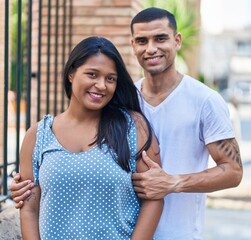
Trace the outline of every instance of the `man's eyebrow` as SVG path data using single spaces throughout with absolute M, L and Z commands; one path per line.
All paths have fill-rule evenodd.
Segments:
M 160 33 L 162 34 L 158 34 L 151 37 L 156 38 L 164 38 L 162 37 L 167 38 L 169 37 L 169 34 L 164 33 Z M 147 37 L 145 36 L 137 36 L 139 37 L 135 37 L 135 41 L 139 41 L 147 39 Z
M 143 40 L 147 38 L 143 36 L 140 37 L 135 37 L 135 41 Z
M 154 36 L 155 38 L 164 37 L 169 37 L 169 34 L 163 33 L 161 34 L 159 34 Z

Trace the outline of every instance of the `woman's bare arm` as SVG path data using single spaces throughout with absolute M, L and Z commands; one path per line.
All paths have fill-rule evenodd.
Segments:
M 155 200 L 143 200 L 142 198 L 142 203 L 138 219 L 133 233 L 130 240 L 151 240 L 157 227 L 162 212 L 163 206 L 163 199 Z M 138 149 L 141 149 L 145 142 L 149 134 L 146 125 L 145 121 L 141 115 L 137 114 L 133 114 L 137 130 L 138 142 Z M 147 153 L 151 158 L 155 162 L 160 165 L 159 146 L 156 138 L 153 132 L 152 142 L 150 147 L 147 151 Z M 141 158 L 137 163 L 137 172 L 143 172 L 148 170 L 148 167 Z M 141 154 L 145 155 L 145 151 Z
M 40 240 L 39 231 L 39 226 L 38 222 L 39 212 L 40 190 L 40 187 L 36 186 L 31 191 L 30 197 L 26 198 L 24 206 L 20 210 L 21 229 L 23 240 Z M 27 132 L 23 141 L 20 153 L 20 169 L 21 181 L 29 179 L 33 180 L 32 159 L 32 155 L 36 140 L 37 125 L 30 128 Z

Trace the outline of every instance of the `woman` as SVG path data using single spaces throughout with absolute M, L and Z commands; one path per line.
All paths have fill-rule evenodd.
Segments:
M 64 82 L 66 94 L 69 99 L 69 106 L 66 111 L 55 117 L 47 115 L 38 123 L 28 130 L 23 142 L 20 154 L 20 172 L 22 180 L 31 179 L 35 182 L 36 187 L 32 188 L 32 193 L 20 211 L 22 236 L 24 240 L 49 239 L 112 239 L 121 240 L 125 239 L 140 240 L 152 239 L 162 211 L 162 200 L 158 201 L 139 200 L 134 192 L 131 180 L 131 173 L 136 171 L 141 172 L 146 171 L 147 167 L 141 159 L 142 151 L 146 150 L 148 155 L 160 165 L 158 143 L 146 119 L 143 115 L 140 108 L 136 88 L 126 69 L 120 54 L 112 43 L 103 37 L 89 37 L 78 44 L 71 53 L 64 69 Z

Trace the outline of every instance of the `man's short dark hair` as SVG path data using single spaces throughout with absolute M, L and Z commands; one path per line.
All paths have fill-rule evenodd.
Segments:
M 145 23 L 160 19 L 167 18 L 169 21 L 169 26 L 175 31 L 173 32 L 177 32 L 177 27 L 176 20 L 174 15 L 168 11 L 164 9 L 152 7 L 151 8 L 147 8 L 141 11 L 135 15 L 131 22 L 131 26 L 130 24 L 131 30 L 132 35 L 133 33 L 133 25 L 137 23 Z

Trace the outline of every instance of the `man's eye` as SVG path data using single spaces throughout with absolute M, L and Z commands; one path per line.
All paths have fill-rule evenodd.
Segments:
M 160 37 L 156 39 L 158 40 L 156 41 L 163 42 L 168 38 L 164 37 Z
M 136 42 L 140 45 L 146 44 L 146 40 L 142 39 L 138 39 Z

